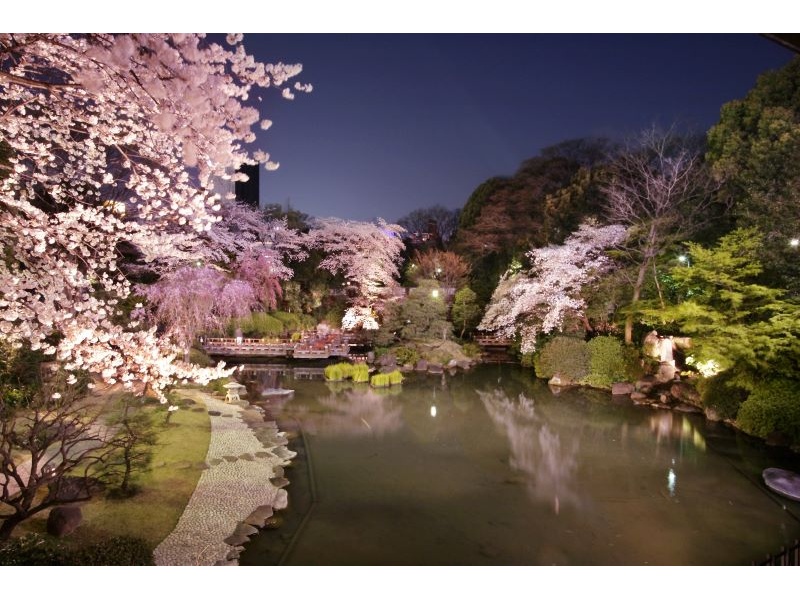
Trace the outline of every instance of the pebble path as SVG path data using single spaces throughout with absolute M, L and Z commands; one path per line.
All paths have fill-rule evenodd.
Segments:
M 272 513 L 272 509 L 286 508 L 287 492 L 279 487 L 288 484 L 283 477 L 283 468 L 296 454 L 286 448 L 287 439 L 274 423 L 252 418 L 252 413 L 258 409 L 244 402 L 226 403 L 205 393 L 194 390 L 181 390 L 182 394 L 199 403 L 205 404 L 210 416 L 211 432 L 206 464 L 196 488 L 174 530 L 154 551 L 155 564 L 160 565 L 237 565 L 242 545 Z

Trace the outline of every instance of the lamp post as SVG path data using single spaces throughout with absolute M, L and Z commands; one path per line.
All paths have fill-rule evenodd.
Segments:
M 689 257 L 683 254 L 682 254 L 678 256 L 678 260 L 681 264 L 685 264 L 687 267 L 691 265 L 690 264 Z

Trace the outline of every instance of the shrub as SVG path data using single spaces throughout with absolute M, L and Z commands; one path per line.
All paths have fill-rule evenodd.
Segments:
M 368 365 L 364 363 L 361 363 L 353 365 L 351 379 L 356 383 L 368 383 L 370 378 L 369 369 Z
M 202 388 L 210 392 L 215 392 L 224 395 L 227 393 L 227 389 L 223 386 L 233 381 L 230 377 L 223 377 L 225 378 L 216 379 L 211 381 Z
M 482 352 L 480 345 L 476 343 L 472 342 L 468 342 L 463 344 L 461 349 L 464 355 L 470 358 L 475 358 L 480 356 Z
M 341 362 L 326 366 L 324 370 L 324 376 L 327 381 L 340 381 L 352 377 L 353 367 L 350 363 Z
M 247 337 L 256 337 L 256 338 L 280 336 L 283 332 L 284 326 L 280 320 L 269 314 L 264 312 L 255 312 L 243 318 L 233 320 L 228 328 L 228 333 L 232 335 L 237 327 L 242 330 L 243 334 Z
M 73 564 L 89 566 L 150 566 L 154 565 L 152 552 L 145 541 L 139 538 L 123 536 L 118 536 L 98 543 L 75 552 Z
M 139 538 L 119 536 L 86 547 L 73 549 L 58 540 L 37 534 L 29 534 L 23 537 L 11 540 L 0 546 L 0 565 L 9 566 L 150 566 L 154 564 L 152 552 L 145 541 Z
M 758 383 L 745 401 L 740 406 L 736 420 L 738 426 L 747 433 L 764 438 L 776 433 L 787 437 L 791 444 L 800 446 L 800 381 L 782 378 L 778 378 Z
M 379 373 L 372 376 L 370 380 L 370 385 L 373 387 L 388 387 L 391 385 L 389 375 L 383 373 Z
M 544 344 L 534 357 L 534 365 L 536 377 L 549 379 L 558 373 L 562 377 L 578 383 L 583 380 L 590 372 L 590 355 L 588 346 L 586 342 L 574 337 L 556 336 Z
M 395 370 L 388 374 L 389 380 L 389 385 L 398 385 L 403 382 L 404 378 L 402 374 L 399 370 Z
M 598 336 L 588 342 L 590 371 L 584 382 L 591 386 L 601 388 L 610 388 L 614 382 L 630 380 L 636 377 L 636 371 L 638 352 L 631 348 L 626 348 L 618 338 L 606 336 Z
M 202 367 L 211 367 L 215 364 L 213 360 L 202 350 L 195 348 L 190 348 L 189 361 L 192 364 Z
M 733 381 L 736 376 L 736 371 L 732 368 L 721 372 L 713 377 L 705 378 L 699 378 L 697 387 L 702 399 L 703 406 L 713 409 L 722 419 L 735 419 L 741 405 L 747 398 L 748 392 Z
M 408 346 L 400 346 L 393 351 L 399 365 L 411 364 L 416 364 L 420 359 L 420 354 L 415 348 Z

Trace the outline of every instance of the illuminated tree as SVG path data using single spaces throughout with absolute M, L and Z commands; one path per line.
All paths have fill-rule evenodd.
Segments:
M 111 381 L 139 379 L 158 392 L 175 379 L 207 380 L 222 373 L 172 362 L 176 348 L 155 337 L 154 331 L 135 331 L 112 322 L 119 302 L 130 294 L 130 284 L 120 265 L 120 247 L 133 247 L 145 265 L 171 258 L 186 260 L 182 246 L 214 225 L 220 198 L 212 192 L 215 180 L 231 178 L 242 163 L 263 163 L 268 169 L 277 167 L 263 151 L 250 156 L 244 146 L 256 139 L 252 129 L 261 117 L 247 100 L 258 88 L 277 87 L 287 99 L 307 86 L 286 84 L 302 67 L 255 62 L 241 47 L 241 35 L 228 35 L 229 49 L 196 35 L 124 35 L 0 34 L 0 136 L 8 156 L 0 167 L 0 246 L 6 259 L 0 263 L 0 334 L 15 344 L 25 341 L 62 361 L 67 369 L 88 369 Z M 261 120 L 262 129 L 271 123 Z
M 604 250 L 620 243 L 626 237 L 625 229 L 617 224 L 601 227 L 592 222 L 587 222 L 568 238 L 563 245 L 532 249 L 527 254 L 532 266 L 528 271 L 507 272 L 501 279 L 483 318 L 478 326 L 479 330 L 490 332 L 500 337 L 512 338 L 519 333 L 521 340 L 521 350 L 526 353 L 534 351 L 538 335 L 556 330 L 561 330 L 567 318 L 582 318 L 586 307 L 584 289 L 613 265 Z

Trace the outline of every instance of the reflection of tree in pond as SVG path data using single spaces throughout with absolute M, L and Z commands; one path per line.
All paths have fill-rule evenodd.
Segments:
M 318 399 L 319 403 L 327 409 L 324 413 L 308 414 L 303 417 L 304 428 L 312 433 L 320 432 L 332 436 L 340 435 L 348 437 L 381 436 L 399 430 L 402 426 L 402 407 L 370 388 L 362 390 L 355 389 L 338 394 L 333 394 Z
M 577 507 L 580 502 L 579 496 L 574 489 L 578 447 L 577 440 L 568 448 L 562 445 L 559 434 L 555 432 L 535 414 L 533 400 L 528 398 L 524 394 L 520 394 L 517 402 L 510 401 L 507 394 L 500 389 L 490 392 L 477 391 L 490 417 L 501 432 L 509 438 L 511 454 L 509 462 L 512 469 L 522 472 L 525 476 L 529 493 L 536 500 L 552 502 L 555 513 L 559 514 L 561 502 L 565 502 Z
M 677 414 L 671 411 L 660 411 L 650 416 L 649 422 L 650 430 L 656 434 L 657 445 L 663 440 L 667 442 L 674 440 L 689 440 L 698 450 L 705 451 L 706 447 L 705 440 L 696 427 L 694 427 L 688 418 L 683 415 Z

